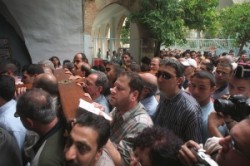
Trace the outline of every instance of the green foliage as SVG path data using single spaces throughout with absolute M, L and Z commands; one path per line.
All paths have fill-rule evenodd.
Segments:
M 235 38 L 237 43 L 240 48 L 240 51 L 246 44 L 246 43 L 250 41 L 250 3 L 244 3 L 240 4 L 236 4 L 222 9 L 220 15 L 220 22 L 222 29 L 222 33 L 226 36 L 230 37 L 231 38 Z
M 139 3 L 141 7 L 141 9 L 137 12 L 131 13 L 129 17 L 131 21 L 139 23 L 148 28 L 149 32 L 153 38 L 157 41 L 158 44 L 163 44 L 167 46 L 173 45 L 176 42 L 180 42 L 185 40 L 185 32 L 184 22 L 182 18 L 183 16 L 183 11 L 178 1 L 174 0 L 140 0 Z
M 217 8 L 218 4 L 218 0 L 181 0 L 180 2 L 182 7 L 184 11 L 184 15 L 185 25 L 191 29 L 195 29 L 199 31 L 198 32 L 202 31 L 206 31 L 208 30 L 211 32 L 209 33 L 214 33 L 216 31 L 216 27 L 214 23 L 215 23 L 218 16 Z
M 121 36 L 121 42 L 124 44 L 128 44 L 129 43 L 130 33 L 130 21 L 127 19 L 125 19 L 125 23 L 123 27 L 122 25 L 121 34 L 120 38 Z

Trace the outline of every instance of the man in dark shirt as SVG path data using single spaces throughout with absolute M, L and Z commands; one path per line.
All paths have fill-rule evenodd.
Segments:
M 183 66 L 178 61 L 171 59 L 163 59 L 160 64 L 160 68 L 156 74 L 160 92 L 161 92 L 160 102 L 154 120 L 154 124 L 163 127 L 165 127 L 173 131 L 174 133 L 185 141 L 192 139 L 198 141 L 196 142 L 201 142 L 201 109 L 199 105 L 193 97 L 185 92 L 179 88 L 183 81 Z

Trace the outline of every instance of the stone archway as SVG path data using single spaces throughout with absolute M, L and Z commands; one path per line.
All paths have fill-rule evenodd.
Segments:
M 116 0 L 104 1 L 100 0 L 92 1 L 90 0 L 85 2 L 84 9 L 85 9 L 84 22 L 84 38 L 90 39 L 84 43 L 85 48 L 84 51 L 92 56 L 89 57 L 95 58 L 98 52 L 98 49 L 101 48 L 102 52 L 102 58 L 106 59 L 106 52 L 109 48 L 111 52 L 115 50 L 118 52 L 121 47 L 120 42 L 120 36 L 121 30 L 124 20 L 129 14 L 132 11 L 136 9 L 136 4 L 134 0 L 134 2 L 126 1 L 127 2 Z M 129 50 L 134 57 L 137 62 L 139 62 L 139 60 L 142 56 L 143 50 L 143 43 L 142 39 L 146 38 L 144 35 L 139 33 L 144 31 L 137 24 L 131 23 L 130 49 Z M 107 37 L 106 33 L 106 27 L 109 26 L 110 30 L 110 35 L 111 36 Z M 96 37 L 96 33 L 99 28 L 100 35 Z M 89 47 L 86 47 L 85 43 L 88 45 L 91 44 L 93 45 Z M 92 48 L 91 53 L 89 48 Z

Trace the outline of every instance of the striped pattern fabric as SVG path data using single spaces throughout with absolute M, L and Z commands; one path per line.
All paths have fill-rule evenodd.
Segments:
M 162 94 L 161 97 L 160 102 L 157 109 L 156 115 L 154 119 L 154 124 L 163 127 L 165 127 L 171 130 L 184 141 L 193 140 L 200 143 L 202 142 L 201 122 L 201 109 L 199 105 L 193 97 L 182 90 L 180 90 L 178 94 L 174 97 L 171 99 L 166 99 Z
M 132 143 L 132 139 L 137 136 L 137 134 L 143 130 L 145 128 L 153 125 L 153 123 L 150 117 L 145 110 L 142 104 L 140 102 L 134 109 L 130 110 L 129 111 L 122 115 L 119 112 L 115 107 L 111 113 L 110 113 L 114 122 L 111 125 L 111 134 L 110 138 L 111 140 L 117 148 L 122 158 L 123 164 L 128 165 L 129 165 L 130 158 L 130 154 L 132 150 L 133 145 Z

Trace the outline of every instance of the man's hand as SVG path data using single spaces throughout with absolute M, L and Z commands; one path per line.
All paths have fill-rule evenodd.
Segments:
M 192 140 L 190 140 L 187 142 L 183 145 L 182 144 L 180 151 L 179 149 L 179 154 L 178 156 L 181 162 L 184 166 L 191 166 L 195 164 L 198 160 L 195 155 L 191 150 L 193 148 L 197 149 L 201 148 L 199 144 Z

